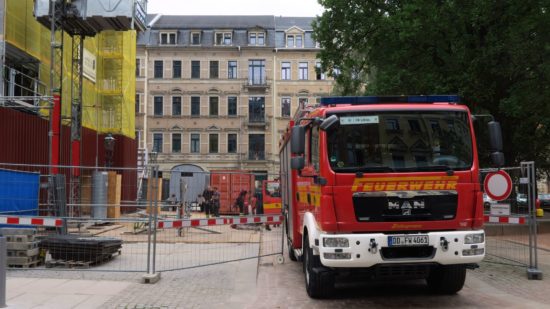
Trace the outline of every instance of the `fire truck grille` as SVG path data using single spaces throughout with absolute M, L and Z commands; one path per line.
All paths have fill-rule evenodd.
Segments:
M 435 248 L 432 246 L 414 246 L 412 247 L 385 247 L 381 249 L 381 254 L 383 259 L 386 260 L 410 258 L 419 259 L 428 258 L 432 258 L 435 254 Z
M 458 198 L 456 194 L 442 194 L 438 195 L 427 195 L 411 198 L 401 198 L 393 196 L 368 196 L 354 195 L 353 200 L 354 208 L 357 221 L 364 222 L 389 222 L 422 221 L 451 220 L 455 218 L 458 204 Z

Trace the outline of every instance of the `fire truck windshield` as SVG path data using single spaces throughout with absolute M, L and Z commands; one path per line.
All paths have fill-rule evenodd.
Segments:
M 340 125 L 327 132 L 328 139 L 327 143 L 330 166 L 335 172 L 384 172 L 465 170 L 471 167 L 473 158 L 472 144 L 468 114 L 464 111 L 448 111 L 432 110 L 414 111 L 386 111 L 343 113 L 335 114 L 339 117 Z

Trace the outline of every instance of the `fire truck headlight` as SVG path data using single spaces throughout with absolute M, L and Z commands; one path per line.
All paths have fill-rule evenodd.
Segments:
M 349 240 L 346 238 L 338 237 L 334 237 L 332 238 L 323 238 L 323 246 L 326 247 L 339 247 L 337 248 L 344 247 L 349 247 Z
M 469 234 L 465 235 L 464 243 L 467 244 L 474 244 L 483 243 L 484 241 L 484 233 L 477 233 L 475 234 Z

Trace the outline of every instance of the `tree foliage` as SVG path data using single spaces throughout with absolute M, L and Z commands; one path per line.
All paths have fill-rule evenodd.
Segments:
M 323 68 L 335 75 L 339 94 L 349 95 L 358 94 L 396 95 L 407 94 L 459 94 L 474 113 L 491 113 L 502 125 L 507 165 L 512 165 L 524 160 L 535 160 L 538 166 L 550 171 L 550 2 L 546 0 L 512 0 L 508 1 L 492 0 L 471 1 L 447 0 L 319 0 L 326 10 L 313 24 L 315 38 L 323 48 L 319 55 Z M 481 156 L 482 161 L 486 162 L 486 156 Z

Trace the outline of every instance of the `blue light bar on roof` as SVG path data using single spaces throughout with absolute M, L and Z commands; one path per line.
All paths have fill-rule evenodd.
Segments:
M 370 104 L 391 103 L 434 103 L 438 102 L 455 103 L 459 103 L 460 99 L 458 95 L 420 95 L 416 96 L 351 96 L 329 97 L 322 97 L 319 104 L 324 105 L 347 104 L 356 105 Z

